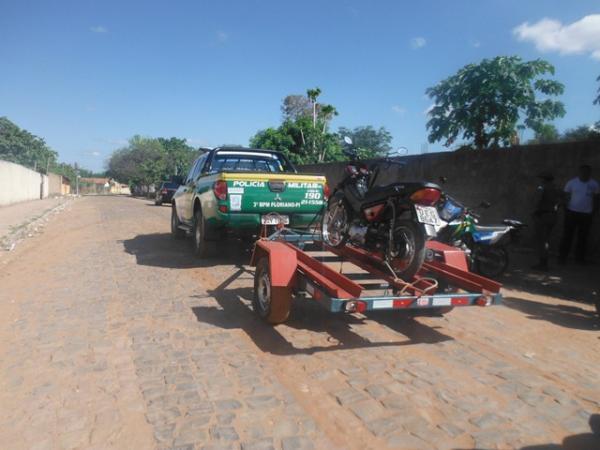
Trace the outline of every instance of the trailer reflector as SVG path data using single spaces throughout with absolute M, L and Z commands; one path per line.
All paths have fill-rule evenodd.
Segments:
M 393 308 L 394 306 L 393 300 L 376 300 L 372 302 L 372 305 L 373 309 L 380 309 Z
M 452 298 L 452 304 L 453 306 L 457 306 L 468 305 L 469 303 L 469 299 L 467 298 L 455 297 L 457 298 Z
M 492 304 L 492 300 L 491 297 L 483 295 L 479 297 L 478 297 L 476 301 L 477 305 L 482 306 L 488 306 Z

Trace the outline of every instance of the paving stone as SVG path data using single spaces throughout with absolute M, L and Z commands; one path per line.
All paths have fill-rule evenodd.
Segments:
M 438 427 L 451 437 L 456 437 L 464 433 L 464 430 L 458 426 L 454 424 L 450 423 L 440 423 L 442 424 L 438 424 Z
M 231 410 L 235 410 L 241 408 L 242 404 L 237 400 L 233 399 L 227 399 L 225 400 L 219 400 L 215 402 L 215 407 L 217 411 Z
M 394 434 L 386 439 L 386 443 L 389 447 L 394 448 L 405 450 L 409 450 L 418 449 L 418 450 L 431 448 L 429 444 L 414 436 L 413 436 L 406 432 L 399 432 Z
M 346 388 L 339 391 L 334 392 L 333 394 L 336 399 L 340 405 L 345 406 L 351 403 L 363 400 L 367 398 L 364 394 L 353 388 Z
M 476 416 L 469 421 L 476 426 L 481 429 L 486 429 L 494 427 L 497 427 L 506 421 L 496 414 L 492 413 L 484 413 L 486 414 Z
M 312 442 L 309 438 L 302 436 L 293 436 L 287 437 L 282 439 L 282 450 L 311 450 L 315 448 Z
M 249 408 L 258 410 L 265 409 L 271 409 L 280 405 L 280 400 L 273 396 L 269 395 L 261 395 L 259 396 L 249 397 L 245 399 L 245 401 Z
M 247 442 L 243 442 L 241 446 L 241 450 L 275 450 L 274 443 L 273 445 L 273 440 L 269 438 Z
M 239 439 L 238 435 L 234 428 L 229 426 L 212 426 L 210 429 L 210 435 L 213 439 L 220 440 L 231 441 L 235 441 Z
M 372 399 L 368 399 L 358 402 L 352 403 L 349 407 L 352 412 L 363 421 L 368 422 L 372 421 L 376 419 L 380 418 L 386 414 L 386 410 L 379 402 Z

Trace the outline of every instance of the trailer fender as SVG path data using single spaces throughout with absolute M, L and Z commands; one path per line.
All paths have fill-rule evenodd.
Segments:
M 259 240 L 256 244 L 251 260 L 251 265 L 255 266 L 262 257 L 268 256 L 269 260 L 271 286 L 275 287 L 292 287 L 295 281 L 295 277 L 297 266 L 297 254 L 293 249 L 281 242 L 264 240 Z

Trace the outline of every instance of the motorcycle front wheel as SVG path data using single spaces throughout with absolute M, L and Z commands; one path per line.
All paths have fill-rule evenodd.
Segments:
M 502 246 L 493 246 L 479 246 L 474 257 L 477 271 L 480 274 L 485 277 L 492 278 L 502 275 L 506 270 L 508 266 L 508 251 Z
M 327 207 L 323 215 L 322 226 L 322 237 L 324 242 L 331 247 L 340 247 L 345 244 L 347 237 L 347 232 L 349 224 L 349 212 L 346 203 L 341 195 L 336 195 L 329 200 Z
M 411 220 L 401 220 L 397 222 L 394 232 L 394 239 L 395 249 L 388 249 L 388 257 L 392 262 L 392 266 L 397 275 L 405 281 L 410 281 L 417 273 L 420 269 L 424 261 L 426 252 L 425 243 L 425 233 L 421 225 Z

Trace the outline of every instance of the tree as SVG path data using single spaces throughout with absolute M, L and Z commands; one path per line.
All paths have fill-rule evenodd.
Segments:
M 534 138 L 527 143 L 534 144 L 538 144 L 558 142 L 560 139 L 560 134 L 557 129 L 553 124 L 543 124 L 535 130 L 535 134 Z
M 554 74 L 554 67 L 549 63 L 540 59 L 524 62 L 517 56 L 506 57 L 501 56 L 491 59 L 484 59 L 478 64 L 470 64 L 462 68 L 454 75 L 427 89 L 426 94 L 435 101 L 427 125 L 430 142 L 445 140 L 445 146 L 452 145 L 459 136 L 468 141 L 472 141 L 477 149 L 483 149 L 490 146 L 509 145 L 516 131 L 518 121 L 522 115 L 525 127 L 537 130 L 547 121 L 565 115 L 564 104 L 549 97 L 561 95 L 564 90 L 564 85 L 557 81 L 540 77 L 546 74 Z M 536 91 L 545 97 L 541 100 L 536 99 Z
M 307 96 L 311 103 L 312 104 L 313 128 L 316 128 L 317 116 L 317 99 L 321 93 L 321 89 L 317 87 L 316 88 L 307 90 Z
M 392 135 L 386 128 L 382 127 L 376 129 L 371 126 L 360 126 L 351 130 L 342 126 L 338 130 L 338 134 L 341 140 L 345 136 L 351 137 L 354 146 L 361 152 L 361 156 L 365 158 L 373 158 L 383 156 L 390 152 L 392 148 L 391 144 L 392 140 Z
M 282 104 L 281 109 L 283 116 L 284 121 L 291 120 L 296 120 L 303 116 L 311 116 L 313 107 L 311 102 L 309 98 L 303 95 L 289 95 L 284 98 Z
M 56 164 L 58 154 L 47 145 L 43 139 L 30 133 L 26 130 L 22 129 L 5 117 L 0 117 L 0 159 L 45 171 L 47 167 Z
M 586 125 L 582 125 L 575 128 L 566 130 L 563 134 L 561 139 L 564 141 L 579 141 L 600 140 L 600 122 L 596 122 L 595 126 Z

